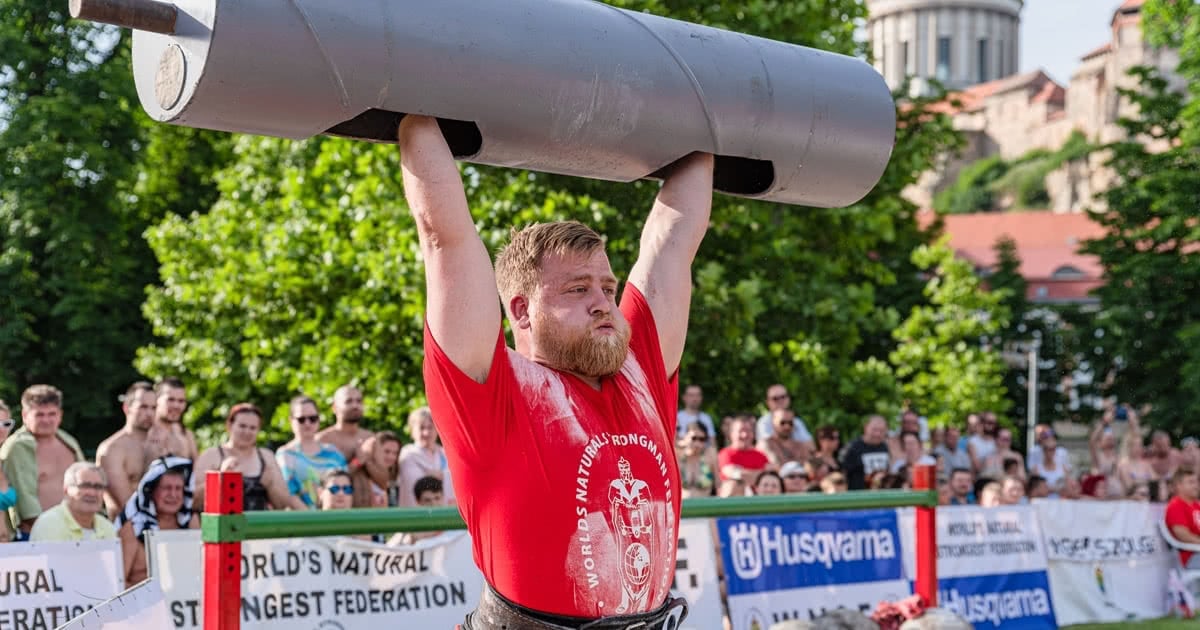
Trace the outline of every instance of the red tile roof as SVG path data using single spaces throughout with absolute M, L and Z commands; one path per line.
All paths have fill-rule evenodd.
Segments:
M 1055 282 L 1061 284 L 1063 280 L 1051 280 L 1055 271 L 1068 267 L 1078 270 L 1083 276 L 1070 282 L 1098 282 L 1102 274 L 1102 269 L 1096 257 L 1079 253 L 1078 248 L 1083 240 L 1103 235 L 1105 229 L 1084 213 L 1062 214 L 1045 211 L 1025 211 L 1019 212 L 965 214 L 943 216 L 944 230 L 950 238 L 950 245 L 960 257 L 981 268 L 991 268 L 996 264 L 995 244 L 1003 235 L 1008 235 L 1016 242 L 1021 265 L 1021 273 L 1032 285 L 1035 281 L 1043 283 Z M 917 215 L 921 226 L 928 226 L 934 219 L 933 211 L 923 211 Z
M 968 112 L 977 111 L 983 107 L 983 103 L 988 97 L 1002 93 L 1036 84 L 1041 84 L 1040 90 L 1047 90 L 1046 84 L 1052 84 L 1064 93 L 1058 102 L 1063 102 L 1065 98 L 1065 91 L 1047 75 L 1040 69 L 971 86 L 960 91 L 951 93 L 946 101 L 933 104 L 929 107 L 930 110 L 951 115 L 961 112 Z M 960 104 L 957 108 L 951 104 L 950 100 L 958 100 Z
M 1112 51 L 1112 45 L 1111 41 L 1092 50 L 1080 57 L 1080 60 L 1087 60 L 1092 58 Z

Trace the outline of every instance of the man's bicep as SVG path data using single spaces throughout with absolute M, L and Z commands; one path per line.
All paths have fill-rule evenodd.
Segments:
M 476 239 L 448 248 L 429 248 L 426 254 L 427 306 L 427 326 L 449 360 L 463 372 L 479 382 L 485 380 L 492 360 L 501 319 L 501 315 L 494 274 L 488 254 L 481 241 Z

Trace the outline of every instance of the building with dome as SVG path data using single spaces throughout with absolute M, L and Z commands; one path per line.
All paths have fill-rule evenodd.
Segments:
M 893 89 L 911 75 L 913 93 L 928 93 L 931 79 L 937 79 L 954 92 L 955 104 L 945 103 L 943 109 L 968 142 L 961 155 L 946 157 L 936 172 L 927 173 L 904 194 L 923 209 L 932 206 L 933 195 L 953 183 L 964 166 L 995 155 L 1010 161 L 1036 149 L 1059 150 L 1074 132 L 1097 144 L 1111 143 L 1124 135 L 1117 121 L 1136 112 L 1129 102 L 1118 94 L 1118 89 L 1138 87 L 1128 71 L 1138 65 L 1154 66 L 1180 91 L 1186 86 L 1174 71 L 1179 61 L 1176 51 L 1153 49 L 1143 38 L 1140 25 L 1143 0 L 1124 0 L 1111 18 L 1111 38 L 1081 58 L 1067 85 L 1060 85 L 1040 69 L 1017 74 L 1022 0 L 867 0 L 869 14 L 866 33 L 874 54 L 874 65 Z M 1104 165 L 1104 156 L 1094 153 L 1089 158 L 1064 165 L 1046 177 L 1049 208 L 1056 212 L 1078 212 L 1102 207 L 1101 193 L 1111 184 L 1113 175 Z

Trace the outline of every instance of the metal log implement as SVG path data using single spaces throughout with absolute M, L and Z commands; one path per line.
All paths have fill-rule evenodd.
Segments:
M 895 131 L 895 105 L 881 76 L 865 62 L 851 57 L 616 8 L 588 0 L 179 0 L 172 6 L 150 0 L 71 0 L 72 14 L 134 28 L 133 67 L 139 99 L 152 119 L 186 126 L 298 139 L 326 134 L 393 143 L 398 122 L 405 112 L 437 116 L 455 156 L 472 162 L 617 181 L 656 177 L 662 169 L 695 150 L 718 155 L 714 186 L 728 194 L 808 206 L 837 207 L 857 202 L 875 186 L 890 157 Z

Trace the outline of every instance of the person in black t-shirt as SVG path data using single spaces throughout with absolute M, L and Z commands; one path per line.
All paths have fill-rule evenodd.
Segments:
M 841 468 L 846 476 L 850 490 L 866 489 L 866 479 L 875 472 L 886 471 L 889 460 L 889 451 L 887 443 L 887 422 L 881 415 L 871 415 L 864 426 L 863 435 L 852 442 L 847 448 L 842 457 Z

